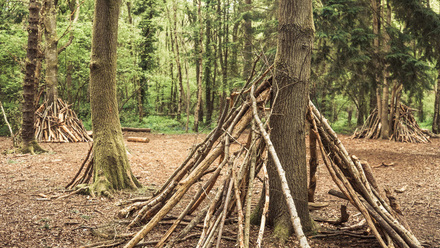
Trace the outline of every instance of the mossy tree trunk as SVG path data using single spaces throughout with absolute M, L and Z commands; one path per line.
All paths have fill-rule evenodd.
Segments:
M 92 42 L 92 51 L 90 67 L 90 78 L 92 125 L 94 136 L 94 172 L 93 183 L 91 190 L 99 193 L 108 193 L 114 190 L 128 189 L 134 189 L 141 186 L 131 172 L 123 139 L 119 117 L 116 93 L 116 76 L 118 21 L 121 0 L 95 0 L 95 5 Z
M 314 36 L 314 26 L 312 12 L 312 0 L 280 0 L 278 15 L 279 22 L 277 52 L 275 60 L 275 75 L 274 92 L 276 97 L 273 108 L 273 113 L 271 120 L 272 129 L 271 134 L 271 139 L 286 173 L 289 184 L 304 231 L 309 233 L 312 229 L 312 223 L 308 212 L 307 173 L 305 134 L 305 119 L 308 100 L 310 73 L 311 54 Z M 286 202 L 282 193 L 280 180 L 273 161 L 271 159 L 268 165 L 270 192 L 269 224 L 273 225 L 275 236 L 282 239 L 287 239 L 293 231 Z
M 46 46 L 45 51 L 46 73 L 45 79 L 46 87 L 46 95 L 48 106 L 53 105 L 54 114 L 56 115 L 56 105 L 58 96 L 58 92 L 57 88 L 58 84 L 57 78 L 58 70 L 58 41 L 56 25 L 57 9 L 57 2 L 53 0 L 45 0 L 44 3 L 44 30 Z

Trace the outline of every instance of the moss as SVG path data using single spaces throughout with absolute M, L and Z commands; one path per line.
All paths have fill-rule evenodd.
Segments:
M 274 226 L 273 235 L 273 236 L 275 239 L 283 244 L 286 242 L 293 233 L 293 228 L 290 223 L 290 220 L 287 215 L 287 217 L 284 217 L 277 220 Z
M 23 146 L 21 149 L 21 153 L 25 154 L 28 153 L 32 154 L 33 155 L 43 153 L 49 152 L 48 151 L 40 147 L 40 145 L 34 140 L 27 144 L 23 144 Z

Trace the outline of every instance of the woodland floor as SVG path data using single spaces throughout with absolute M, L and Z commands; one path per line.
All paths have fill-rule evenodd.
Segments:
M 78 247 L 103 240 L 91 234 L 91 230 L 97 228 L 126 233 L 130 232 L 116 215 L 120 208 L 114 204 L 119 200 L 152 193 L 147 188 L 134 192 L 115 193 L 115 199 L 93 198 L 83 195 L 73 195 L 63 199 L 53 200 L 42 200 L 47 196 L 60 195 L 64 194 L 64 187 L 76 173 L 91 144 L 85 143 L 43 143 L 42 147 L 49 150 L 49 153 L 34 156 L 17 154 L 0 154 L 0 247 Z M 413 231 L 425 247 L 440 247 L 440 139 L 434 139 L 428 144 L 409 144 L 378 140 L 351 139 L 347 136 L 340 135 L 341 140 L 351 154 L 369 162 L 374 168 L 375 175 L 380 185 L 394 189 L 406 188 L 403 193 L 396 194 L 404 214 Z M 205 135 L 171 135 L 128 133 L 123 136 L 149 137 L 151 142 L 147 144 L 127 142 L 131 166 L 134 173 L 145 186 L 160 186 L 180 163 L 185 159 L 190 147 L 200 141 Z M 327 218 L 339 218 L 339 205 L 348 203 L 328 195 L 328 190 L 336 187 L 328 174 L 324 164 L 319 164 L 316 200 L 320 202 L 330 202 L 329 207 L 312 212 L 312 215 Z M 309 239 L 312 247 L 379 247 L 374 238 L 358 237 L 347 235 L 327 235 L 331 237 Z M 275 244 L 270 238 L 269 229 L 262 247 L 296 247 L 295 241 L 290 241 L 285 245 Z M 158 240 L 169 225 L 161 224 L 146 238 L 150 240 Z M 361 217 L 351 205 L 349 209 L 350 218 L 347 225 L 353 225 L 360 221 Z M 0 137 L 0 151 L 10 149 L 12 145 L 10 138 Z M 338 230 L 335 226 L 318 223 L 321 233 Z M 179 244 L 177 247 L 193 247 L 197 239 L 193 239 Z M 226 235 L 234 238 L 235 225 L 228 225 Z M 235 242 L 225 241 L 221 247 L 235 247 Z M 258 227 L 253 227 L 253 236 L 257 231 Z M 380 166 L 383 162 L 392 166 Z

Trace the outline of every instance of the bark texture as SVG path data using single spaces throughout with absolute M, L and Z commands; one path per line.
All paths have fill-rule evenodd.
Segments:
M 95 0 L 95 15 L 93 24 L 92 49 L 90 68 L 90 78 L 92 125 L 94 137 L 94 175 L 92 189 L 98 193 L 102 193 L 129 188 L 135 189 L 141 185 L 132 174 L 129 164 L 122 134 L 119 118 L 116 94 L 116 73 L 118 21 L 121 2 L 120 0 L 109 1 L 103 0 Z
M 291 192 L 295 201 L 297 210 L 305 232 L 311 231 L 312 225 L 308 210 L 307 195 L 307 184 L 305 132 L 305 117 L 308 99 L 311 55 L 314 33 L 314 28 L 312 10 L 312 1 L 281 0 L 278 13 L 279 24 L 278 33 L 277 54 L 275 60 L 275 82 L 274 86 L 275 100 L 271 119 L 272 129 L 271 138 L 287 176 Z M 270 198 L 269 223 L 274 226 L 275 235 L 285 240 L 293 231 L 288 212 L 282 192 L 280 183 L 273 160 L 270 160 L 268 169 L 270 182 Z

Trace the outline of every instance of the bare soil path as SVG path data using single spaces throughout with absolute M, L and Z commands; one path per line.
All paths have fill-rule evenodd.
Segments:
M 47 196 L 60 195 L 64 194 L 64 187 L 76 173 L 91 144 L 85 143 L 43 143 L 42 148 L 49 149 L 50 153 L 33 156 L 17 154 L 0 154 L 0 247 L 78 247 L 102 240 L 91 233 L 94 228 L 106 226 L 122 232 L 128 232 L 115 216 L 120 207 L 114 205 L 117 201 L 135 196 L 150 194 L 148 190 L 144 189 L 134 192 L 115 193 L 115 199 L 93 198 L 82 195 L 73 195 L 64 199 L 46 200 Z M 341 135 L 341 140 L 351 154 L 369 162 L 374 167 L 374 172 L 381 186 L 393 189 L 402 189 L 403 193 L 397 193 L 398 200 L 412 230 L 423 243 L 425 247 L 440 247 L 440 139 L 434 139 L 430 144 L 409 144 L 378 140 L 360 140 Z M 172 135 L 125 133 L 125 136 L 142 136 L 150 138 L 150 144 L 126 142 L 132 169 L 143 185 L 160 186 L 185 158 L 191 146 L 201 141 L 204 135 Z M 324 209 L 312 212 L 313 216 L 328 218 L 339 218 L 339 206 L 347 203 L 326 194 L 330 188 L 336 189 L 324 166 L 320 165 L 318 172 L 317 201 L 329 202 L 330 206 Z M 378 247 L 374 239 L 339 235 L 321 239 L 311 239 L 312 247 Z M 353 207 L 349 207 L 350 219 L 348 225 L 358 223 L 361 218 Z M 264 247 L 295 247 L 294 240 L 281 246 L 266 238 Z M 0 151 L 10 149 L 12 145 L 11 139 L 0 137 Z M 336 227 L 318 223 L 322 231 L 338 229 Z M 157 239 L 164 228 L 159 228 L 149 239 Z M 178 247 L 193 247 L 194 243 L 189 240 Z M 235 242 L 228 242 L 223 247 L 231 247 Z M 383 162 L 392 166 L 380 166 Z

